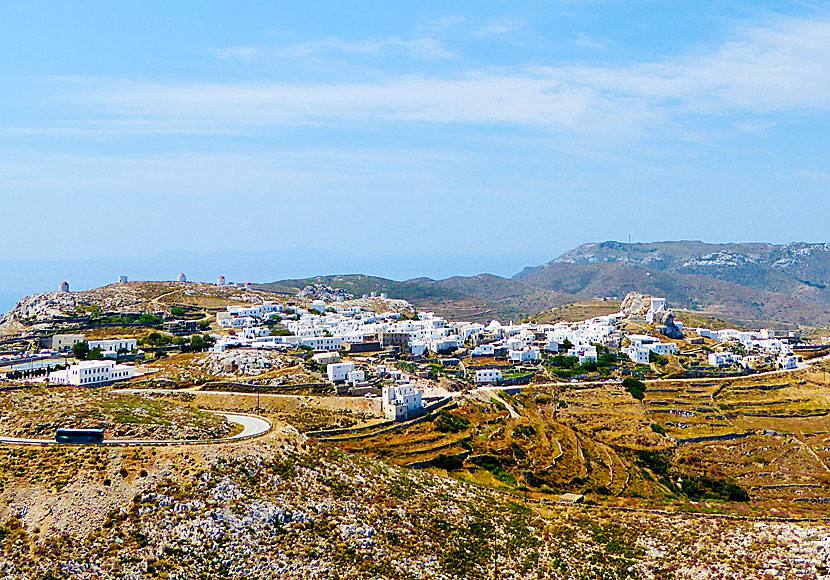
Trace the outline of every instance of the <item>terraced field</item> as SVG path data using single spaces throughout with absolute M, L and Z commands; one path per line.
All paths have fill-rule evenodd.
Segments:
M 333 438 L 330 442 L 347 451 L 380 457 L 391 463 L 424 468 L 473 483 L 539 499 L 554 498 L 565 492 L 584 493 L 587 500 L 611 507 L 665 508 L 751 515 L 797 515 L 815 517 L 830 513 L 830 385 L 821 382 L 824 374 L 800 372 L 792 375 L 719 381 L 666 381 L 652 384 L 640 402 L 615 383 L 576 388 L 569 385 L 535 386 L 515 395 L 475 393 L 460 399 L 457 408 L 433 415 L 428 420 L 393 431 L 365 431 L 360 438 Z

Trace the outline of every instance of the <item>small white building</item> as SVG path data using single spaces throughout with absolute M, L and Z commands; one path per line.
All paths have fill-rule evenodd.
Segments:
M 68 281 L 63 281 L 60 286 L 60 292 L 62 292 L 66 293 L 70 292 L 69 285 Z
M 55 351 L 64 351 L 69 350 L 77 344 L 85 341 L 85 336 L 82 334 L 57 334 L 52 337 L 51 348 Z
M 120 352 L 132 352 L 137 350 L 137 340 L 133 338 L 113 338 L 115 339 L 93 340 L 88 341 L 89 350 L 98 349 L 106 356 L 111 352 L 110 356 L 115 356 Z
M 365 381 L 365 372 L 362 370 L 354 370 L 347 373 L 346 377 L 346 381 L 351 384 L 356 384 Z
M 183 283 L 187 281 L 186 277 L 184 273 L 180 273 L 177 277 L 177 281 Z
M 541 357 L 539 349 L 534 347 L 530 347 L 519 350 L 510 350 L 508 353 L 508 358 L 511 362 L 516 363 L 535 362 L 540 360 Z
M 422 392 L 410 384 L 402 384 L 404 385 L 387 386 L 382 388 L 382 405 L 385 418 L 389 420 L 402 421 L 420 414 L 423 408 L 422 399 Z
M 224 276 L 222 275 L 220 275 L 217 279 L 216 285 L 221 287 L 226 285 L 226 280 Z
M 471 356 L 476 357 L 490 357 L 494 356 L 495 352 L 495 346 L 492 344 L 482 344 L 475 347 L 471 352 Z
M 627 353 L 630 360 L 636 364 L 648 364 L 650 360 L 649 356 L 651 351 L 647 348 L 639 346 L 632 346 L 627 349 Z
M 734 354 L 735 353 L 725 351 L 709 353 L 708 358 L 709 366 L 720 367 L 729 366 L 741 361 L 741 357 Z
M 335 351 L 330 352 L 324 352 L 316 353 L 312 356 L 312 360 L 316 363 L 320 365 L 324 365 L 333 364 L 339 363 L 341 359 L 339 352 Z
M 671 354 L 676 354 L 680 351 L 675 343 L 664 343 L 658 342 L 649 344 L 647 348 L 651 351 L 658 355 L 665 356 Z
M 778 362 L 782 369 L 788 370 L 792 370 L 798 368 L 798 357 L 793 355 L 786 355 L 778 357 Z
M 333 383 L 344 382 L 348 379 L 348 375 L 356 369 L 353 362 L 342 362 L 340 363 L 332 363 L 327 365 L 327 376 L 329 381 Z
M 300 340 L 300 344 L 318 352 L 323 351 L 327 352 L 340 350 L 342 347 L 342 337 L 322 336 L 311 336 L 309 337 L 302 337 Z
M 51 372 L 48 376 L 49 383 L 85 386 L 127 380 L 134 376 L 134 367 L 117 364 L 111 361 L 84 361 L 65 369 Z
M 119 278 L 119 284 L 126 284 L 128 281 L 128 277 L 125 275 L 120 275 Z
M 326 307 L 326 302 L 322 300 L 314 300 L 312 303 L 312 307 L 311 309 L 320 313 L 325 313 Z
M 475 371 L 475 382 L 479 384 L 495 384 L 503 380 L 502 370 L 496 369 L 481 369 Z

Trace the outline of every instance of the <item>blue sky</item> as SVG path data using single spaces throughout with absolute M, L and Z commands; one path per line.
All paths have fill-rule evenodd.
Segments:
M 0 191 L 4 218 L 0 260 L 145 257 L 167 252 L 274 251 L 300 247 L 358 254 L 457 256 L 459 273 L 467 273 L 463 256 L 517 256 L 516 267 L 546 261 L 582 242 L 605 240 L 702 239 L 708 241 L 825 241 L 830 203 L 830 11 L 825 4 L 808 2 L 350 2 L 346 3 L 202 2 L 11 2 L 0 5 Z

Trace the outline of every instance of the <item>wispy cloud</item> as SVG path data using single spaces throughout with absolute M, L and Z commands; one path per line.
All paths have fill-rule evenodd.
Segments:
M 797 177 L 806 179 L 824 184 L 830 185 L 830 173 L 819 171 L 802 170 L 798 170 L 793 173 Z
M 512 33 L 524 27 L 527 23 L 526 19 L 516 18 L 501 18 L 490 21 L 475 32 L 475 35 L 481 37 L 496 36 L 500 36 Z
M 713 48 L 660 61 L 611 66 L 564 64 L 554 66 L 461 72 L 448 76 L 377 74 L 381 80 L 303 84 L 289 82 L 240 84 L 124 82 L 96 79 L 63 81 L 72 98 L 84 105 L 95 105 L 103 114 L 95 123 L 165 129 L 172 131 L 255 131 L 282 124 L 395 121 L 425 123 L 509 124 L 578 132 L 642 134 L 657 126 L 664 135 L 674 132 L 674 124 L 688 118 L 738 115 L 742 118 L 723 125 L 745 133 L 768 129 L 767 114 L 782 112 L 830 112 L 830 21 L 783 19 L 765 26 L 741 30 L 736 39 Z M 430 38 L 407 40 L 392 37 L 378 40 L 350 41 L 335 39 L 283 48 L 279 54 L 298 58 L 330 51 L 370 55 L 394 47 L 424 58 L 448 58 L 453 55 Z M 228 50 L 228 58 L 255 58 L 260 48 L 236 47 Z
M 315 41 L 295 44 L 279 47 L 239 46 L 220 48 L 213 51 L 219 58 L 228 59 L 251 60 L 262 58 L 298 59 L 315 56 L 372 55 L 380 55 L 392 53 L 403 54 L 412 58 L 427 60 L 454 59 L 458 56 L 451 51 L 446 49 L 439 40 L 431 37 L 421 37 L 408 39 L 392 36 L 390 37 L 355 40 L 348 40 L 337 37 L 331 37 Z

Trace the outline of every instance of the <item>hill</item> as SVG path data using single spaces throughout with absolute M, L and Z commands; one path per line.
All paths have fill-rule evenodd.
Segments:
M 574 295 L 581 300 L 599 296 L 621 297 L 632 290 L 665 296 L 675 305 L 709 312 L 736 320 L 822 326 L 830 324 L 830 244 L 709 244 L 697 241 L 679 241 L 636 244 L 609 242 L 585 244 L 543 265 L 525 269 L 513 279 L 533 287 Z
M 356 296 L 373 293 L 386 293 L 389 297 L 406 300 L 421 310 L 429 310 L 453 320 L 488 321 L 494 318 L 506 320 L 524 318 L 552 307 L 574 301 L 573 297 L 566 296 L 559 292 L 529 286 L 519 281 L 488 274 L 468 277 L 457 276 L 441 280 L 419 278 L 403 281 L 396 281 L 378 277 L 356 274 L 352 275 L 321 276 L 309 278 L 288 280 L 254 285 L 255 289 L 278 293 L 295 294 L 305 287 L 312 285 L 323 285 L 341 289 Z
M 256 285 L 257 289 L 294 294 L 307 285 L 322 284 L 342 289 L 358 296 L 374 292 L 409 301 L 419 309 L 432 310 L 450 319 L 486 322 L 490 319 L 515 320 L 536 316 L 563 305 L 589 302 L 598 298 L 622 299 L 628 292 L 639 292 L 666 297 L 676 307 L 693 310 L 742 326 L 821 327 L 830 325 L 830 244 L 795 243 L 783 245 L 760 243 L 711 244 L 699 241 L 674 241 L 630 244 L 608 241 L 581 245 L 543 265 L 526 268 L 510 279 L 488 274 L 467 277 L 457 276 L 439 280 L 420 278 L 402 281 L 363 275 L 340 275 L 288 280 Z

